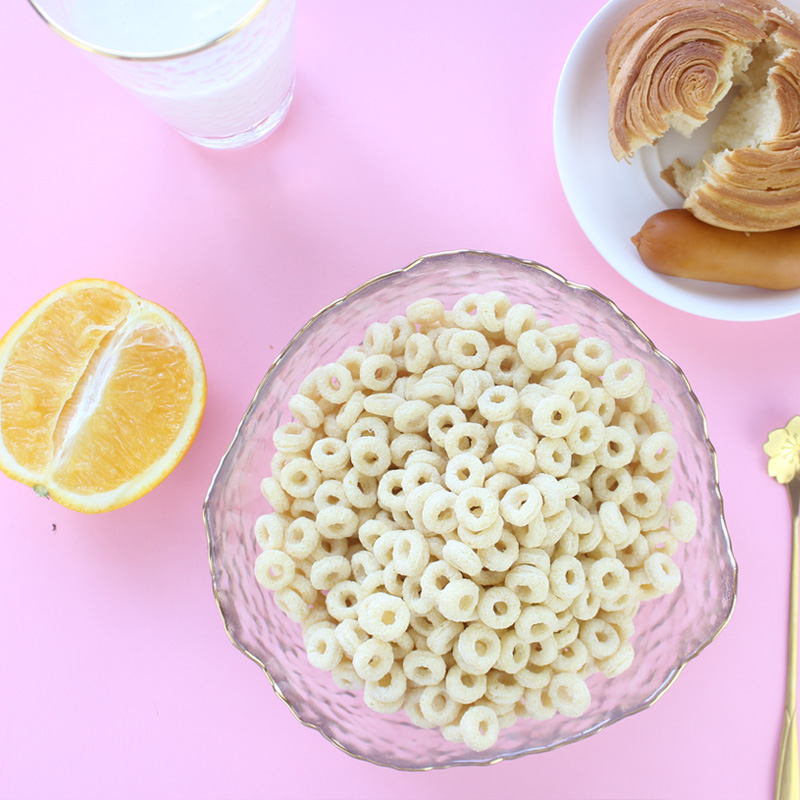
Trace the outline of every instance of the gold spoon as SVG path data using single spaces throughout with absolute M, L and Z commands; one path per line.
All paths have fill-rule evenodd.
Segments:
M 763 447 L 769 457 L 768 474 L 787 487 L 792 513 L 792 550 L 787 664 L 784 718 L 776 779 L 775 800 L 800 800 L 800 766 L 798 762 L 798 739 L 796 713 L 796 696 L 798 601 L 800 542 L 800 416 L 795 416 L 787 423 L 786 427 L 772 431 Z

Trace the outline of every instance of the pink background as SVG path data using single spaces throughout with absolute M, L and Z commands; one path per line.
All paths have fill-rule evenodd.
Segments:
M 784 491 L 766 475 L 762 444 L 769 432 L 800 412 L 799 319 L 740 324 L 705 320 L 667 307 L 626 283 L 591 247 L 564 200 L 554 161 L 551 127 L 555 88 L 570 47 L 601 1 L 537 2 L 300 0 L 297 95 L 284 127 L 257 148 L 235 153 L 210 153 L 182 139 L 43 24 L 23 0 L 0 5 L 0 82 L 2 171 L 0 330 L 5 330 L 39 297 L 71 279 L 88 276 L 111 278 L 175 311 L 193 332 L 205 357 L 209 381 L 207 414 L 195 445 L 173 474 L 151 493 L 122 511 L 85 517 L 38 498 L 28 487 L 0 479 L 3 620 L 0 695 L 0 796 L 7 798 L 496 798 L 765 800 L 771 796 L 782 713 L 791 521 Z M 355 761 L 294 720 L 256 667 L 228 642 L 212 595 L 201 506 L 212 476 L 260 379 L 276 354 L 312 313 L 368 278 L 406 265 L 425 253 L 469 247 L 536 259 L 613 297 L 684 370 L 705 408 L 719 463 L 728 522 L 740 568 L 739 603 L 729 626 L 652 709 L 563 750 L 485 767 L 406 775 Z

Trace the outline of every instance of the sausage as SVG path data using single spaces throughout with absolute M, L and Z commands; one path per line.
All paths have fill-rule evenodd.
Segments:
M 647 220 L 639 233 L 633 236 L 632 240 L 646 266 L 659 273 L 679 277 L 781 290 L 800 288 L 800 227 L 768 232 L 747 233 L 715 227 L 699 220 L 685 209 L 672 209 L 657 213 Z

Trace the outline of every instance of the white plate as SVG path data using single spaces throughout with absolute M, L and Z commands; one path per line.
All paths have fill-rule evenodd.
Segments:
M 613 268 L 639 289 L 669 305 L 700 316 L 724 320 L 747 321 L 780 318 L 800 312 L 800 290 L 774 291 L 663 276 L 648 269 L 642 262 L 630 239 L 652 214 L 669 207 L 680 207 L 683 198 L 659 177 L 659 172 L 677 157 L 694 165 L 706 148 L 709 134 L 723 109 L 718 108 L 707 124 L 689 140 L 670 131 L 656 146 L 640 149 L 630 163 L 616 161 L 612 155 L 608 138 L 609 103 L 605 57 L 606 44 L 614 28 L 626 14 L 640 4 L 642 0 L 610 0 L 590 22 L 572 48 L 559 81 L 554 108 L 554 138 L 557 167 L 567 199 L 579 223 L 594 246 Z M 792 0 L 784 5 L 800 10 L 800 0 Z

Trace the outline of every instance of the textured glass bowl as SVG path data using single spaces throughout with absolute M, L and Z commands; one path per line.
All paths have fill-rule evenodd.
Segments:
M 457 765 L 484 764 L 550 749 L 576 741 L 653 704 L 676 678 L 682 667 L 716 637 L 733 612 L 738 572 L 724 520 L 714 451 L 708 439 L 704 415 L 683 373 L 609 300 L 588 288 L 573 284 L 541 265 L 504 256 L 467 251 L 426 256 L 405 269 L 379 277 L 320 312 L 296 335 L 268 371 L 242 421 L 212 483 L 204 507 L 214 591 L 231 642 L 263 669 L 276 691 L 298 719 L 356 758 L 401 769 L 429 769 Z M 444 740 L 437 731 L 415 728 L 403 713 L 382 716 L 366 708 L 359 693 L 336 687 L 329 674 L 309 665 L 303 645 L 300 626 L 286 619 L 254 577 L 253 564 L 259 551 L 252 532 L 258 516 L 270 510 L 260 491 L 260 482 L 269 472 L 274 428 L 290 420 L 287 404 L 302 379 L 316 366 L 336 359 L 348 345 L 360 343 L 368 324 L 402 313 L 410 302 L 425 296 L 438 297 L 448 307 L 466 293 L 500 289 L 514 301 L 527 301 L 554 323 L 578 322 L 583 336 L 598 335 L 611 343 L 617 356 L 636 357 L 644 363 L 653 394 L 669 413 L 679 447 L 672 498 L 691 500 L 698 513 L 698 534 L 674 556 L 682 569 L 683 583 L 672 595 L 644 603 L 636 617 L 635 660 L 630 669 L 614 680 L 597 673 L 587 680 L 593 697 L 589 710 L 578 719 L 557 715 L 548 721 L 522 720 L 502 731 L 495 746 L 479 754 Z M 295 724 L 288 713 L 275 724 Z

